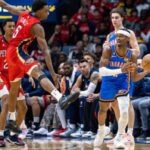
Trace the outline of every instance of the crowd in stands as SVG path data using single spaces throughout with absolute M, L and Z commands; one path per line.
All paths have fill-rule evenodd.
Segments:
M 107 35 L 113 30 L 110 19 L 110 12 L 112 8 L 117 7 L 123 8 L 126 12 L 124 22 L 124 26 L 134 31 L 136 35 L 140 49 L 140 53 L 139 60 L 143 58 L 144 55 L 150 53 L 150 0 L 81 0 L 81 6 L 76 13 L 71 16 L 62 13 L 60 23 L 55 25 L 54 31 L 47 41 L 50 48 L 53 65 L 55 70 L 61 77 L 59 89 L 65 96 L 76 90 L 80 90 L 82 93 L 77 101 L 70 105 L 65 111 L 60 109 L 59 105 L 57 105 L 56 100 L 43 90 L 36 80 L 32 81 L 27 75 L 22 81 L 22 85 L 25 92 L 27 105 L 28 105 L 28 112 L 26 116 L 26 123 L 28 128 L 32 128 L 31 133 L 35 135 L 44 135 L 66 137 L 70 137 L 74 138 L 79 137 L 85 138 L 90 137 L 94 139 L 98 126 L 97 117 L 98 107 L 99 91 L 101 82 L 99 78 L 96 82 L 98 87 L 89 96 L 83 93 L 88 89 L 88 85 L 92 82 L 92 75 L 98 73 L 99 61 L 102 54 L 102 45 L 105 40 Z M 150 74 L 142 80 L 134 84 L 134 89 L 132 101 L 135 113 L 134 137 L 145 139 L 150 137 Z M 38 60 L 42 69 L 46 74 L 48 78 L 52 81 L 51 76 L 45 66 L 43 54 L 38 48 L 30 53 L 34 58 Z M 115 115 L 110 107 L 106 124 L 110 127 L 112 127 L 112 132 L 115 134 L 112 126 Z M 140 61 L 139 62 L 139 72 L 141 68 Z

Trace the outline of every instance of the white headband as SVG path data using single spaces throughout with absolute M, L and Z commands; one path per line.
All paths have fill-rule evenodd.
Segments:
M 117 31 L 116 34 L 121 34 L 126 36 L 130 38 L 130 33 L 128 31 L 122 30 L 121 29 Z

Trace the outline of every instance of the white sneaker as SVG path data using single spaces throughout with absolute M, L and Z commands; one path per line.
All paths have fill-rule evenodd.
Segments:
M 117 135 L 114 140 L 114 145 L 116 149 L 125 149 L 125 143 L 124 145 L 123 135 Z
M 48 130 L 44 128 L 42 128 L 38 129 L 38 130 L 33 132 L 34 135 L 47 135 L 48 131 Z
M 135 144 L 134 138 L 132 134 L 126 133 L 124 136 L 125 143 Z
M 105 136 L 109 135 L 110 133 L 110 128 L 107 126 L 105 126 Z
M 83 137 L 81 136 L 85 133 L 84 132 L 80 127 L 77 131 L 71 134 L 71 137 L 78 138 L 79 137 Z
M 104 131 L 102 131 L 98 130 L 98 131 L 95 138 L 94 143 L 94 147 L 100 147 L 102 144 L 104 140 L 105 135 Z
M 27 135 L 28 131 L 28 129 L 24 128 L 26 129 L 22 129 L 22 133 L 17 136 L 21 139 L 25 139 Z
M 47 133 L 47 136 L 51 136 L 58 130 L 56 129 L 52 130 L 52 131 Z
M 101 146 L 104 140 L 104 137 L 110 133 L 110 128 L 106 126 L 105 125 L 105 130 L 103 131 L 98 130 L 97 135 L 96 133 L 96 137 L 94 141 L 94 147 L 98 147 Z
M 95 135 L 92 131 L 90 131 L 86 132 L 86 133 L 82 135 L 82 138 L 87 138 L 92 136 Z

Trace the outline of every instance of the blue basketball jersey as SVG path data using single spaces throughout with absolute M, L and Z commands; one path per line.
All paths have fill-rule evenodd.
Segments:
M 109 36 L 109 42 L 111 46 L 111 49 L 114 53 L 115 49 L 115 44 L 116 36 L 115 31 L 114 31 L 110 33 Z M 132 80 L 130 80 L 130 94 L 131 98 L 133 94 L 133 88 L 134 84 Z M 128 48 L 131 46 L 127 45 Z
M 127 73 L 122 73 L 115 76 L 106 76 L 102 77 L 102 83 L 100 93 L 100 100 L 103 101 L 113 101 L 115 100 L 117 96 L 121 96 L 126 95 L 129 93 L 130 85 L 130 78 Z M 106 67 L 110 69 L 117 69 L 121 68 L 124 64 L 130 61 L 132 52 L 131 51 L 130 49 L 127 49 L 127 52 L 125 56 L 124 57 L 120 57 L 116 52 L 115 45 L 115 41 L 116 37 L 114 32 L 112 32 L 109 37 L 109 38 L 111 45 L 112 55 L 109 61 L 109 63 Z

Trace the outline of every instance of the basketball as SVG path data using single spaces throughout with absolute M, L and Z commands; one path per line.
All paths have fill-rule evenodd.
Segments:
M 144 56 L 142 60 L 142 66 L 145 71 L 150 71 L 150 54 L 148 54 Z

